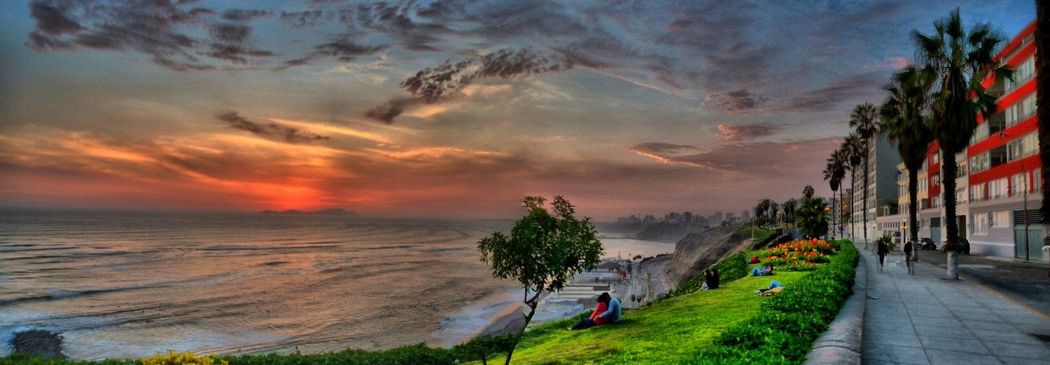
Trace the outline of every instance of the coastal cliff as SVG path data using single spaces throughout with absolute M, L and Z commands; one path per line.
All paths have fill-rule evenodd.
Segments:
M 702 273 L 703 270 L 718 262 L 721 258 L 738 251 L 748 249 L 751 244 L 750 237 L 745 238 L 739 232 L 739 227 L 731 226 L 725 226 L 711 228 L 698 233 L 690 233 L 676 243 L 675 250 L 667 268 L 668 274 L 672 287 L 676 287 L 682 283 Z

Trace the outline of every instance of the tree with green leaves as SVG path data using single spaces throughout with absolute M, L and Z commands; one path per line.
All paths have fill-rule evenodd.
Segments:
M 822 198 L 814 197 L 813 187 L 808 185 L 804 188 L 800 206 L 796 211 L 796 222 L 799 230 L 804 237 L 818 238 L 828 233 L 827 210 L 827 205 Z
M 798 205 L 798 201 L 793 198 L 786 201 L 782 204 L 782 208 L 784 212 L 785 219 L 785 223 L 795 224 L 796 213 Z
M 977 126 L 978 114 L 988 121 L 997 110 L 996 97 L 986 92 L 983 82 L 990 77 L 997 79 L 1012 78 L 1012 72 L 1007 66 L 996 63 L 995 56 L 1003 39 L 986 23 L 977 24 L 967 31 L 956 8 L 949 16 L 934 23 L 934 32 L 928 35 L 914 30 L 912 34 L 918 48 L 919 66 L 923 71 L 934 76 L 930 104 L 933 115 L 931 129 L 942 150 L 942 189 L 946 220 L 947 275 L 949 279 L 958 279 L 959 227 L 957 217 L 955 188 L 958 166 L 955 156 L 966 149 Z
M 850 171 L 851 184 L 851 188 L 855 187 L 856 181 L 856 173 L 858 168 L 863 161 L 864 156 L 863 145 L 859 136 L 855 133 L 851 133 L 844 141 L 840 149 L 848 162 L 848 166 Z M 855 225 L 855 219 L 850 213 L 851 239 L 857 239 L 851 236 L 856 234 Z M 853 197 L 855 192 L 851 191 L 850 198 L 850 211 L 852 212 L 854 208 L 854 202 Z
M 825 180 L 829 182 L 829 186 L 832 191 L 832 207 L 835 207 L 835 196 L 840 187 L 843 178 L 845 177 L 847 161 L 841 150 L 835 150 L 828 159 L 826 168 L 823 172 Z M 831 226 L 835 228 L 835 218 L 833 214 L 832 219 Z M 835 238 L 834 230 L 832 230 L 832 238 Z
M 851 114 L 849 124 L 860 138 L 863 148 L 862 158 L 863 162 L 863 197 L 862 206 L 863 226 L 865 247 L 868 248 L 867 221 L 868 213 L 869 179 L 869 172 L 870 166 L 869 155 L 870 147 L 873 142 L 872 140 L 878 135 L 879 125 L 876 108 L 871 103 L 865 103 L 856 106 Z
M 479 241 L 478 248 L 481 254 L 481 260 L 491 266 L 493 277 L 501 279 L 516 279 L 524 289 L 523 303 L 530 309 L 525 318 L 525 327 L 533 319 L 541 294 L 560 291 L 576 274 L 594 267 L 598 263 L 604 251 L 601 243 L 597 238 L 597 230 L 589 218 L 576 218 L 574 206 L 561 196 L 555 196 L 550 211 L 544 207 L 545 199 L 537 196 L 526 196 L 522 202 L 528 213 L 514 224 L 509 236 L 499 232 L 495 232 Z M 507 352 L 506 363 L 510 363 L 514 350 L 524 331 L 523 326 Z
M 929 125 L 930 117 L 928 106 L 929 100 L 929 92 L 933 79 L 930 75 L 913 66 L 908 66 L 894 75 L 892 83 L 887 89 L 890 95 L 880 109 L 880 115 L 882 119 L 882 130 L 897 147 L 908 174 L 909 207 L 908 208 L 910 232 L 909 240 L 913 243 L 912 257 L 917 259 L 918 226 L 918 172 L 922 168 L 934 137 Z
M 754 209 L 755 211 L 755 218 L 757 222 L 761 227 L 771 206 L 773 202 L 769 199 L 761 199 L 758 203 Z

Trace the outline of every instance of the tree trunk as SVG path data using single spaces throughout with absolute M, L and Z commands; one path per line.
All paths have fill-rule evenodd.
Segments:
M 525 323 L 515 338 L 513 343 L 507 353 L 505 365 L 509 365 L 511 361 L 512 355 L 516 347 L 523 335 L 535 313 L 539 297 L 543 291 L 543 287 L 541 286 L 532 299 L 525 302 L 530 308 L 529 314 L 525 318 Z M 526 299 L 528 294 L 526 290 Z
M 1047 168 L 1050 164 L 1050 76 L 1043 77 L 1050 74 L 1050 4 L 1042 0 L 1036 0 L 1036 26 L 1035 33 L 1036 53 L 1035 57 L 1037 100 L 1039 153 L 1042 167 L 1040 171 L 1041 177 L 1040 187 L 1042 198 L 1040 209 L 1043 218 L 1044 232 L 1047 236 L 1044 239 L 1044 245 L 1050 246 L 1050 172 Z
M 956 175 L 958 167 L 955 158 L 956 151 L 951 151 L 942 149 L 942 167 L 943 171 L 942 192 L 945 210 L 946 244 L 946 249 L 948 256 L 947 279 L 958 279 L 958 262 L 955 258 L 957 257 L 959 248 L 959 234 L 958 221 L 956 207 Z
M 851 240 L 855 241 L 856 237 L 855 224 L 855 220 L 852 212 L 854 208 L 855 178 L 855 171 L 851 171 L 851 192 L 849 202 L 850 200 L 850 211 L 851 235 Z
M 947 251 L 946 255 L 947 259 L 947 279 L 958 280 L 958 261 L 959 251 Z
M 910 241 L 912 244 L 912 251 L 911 255 L 913 260 L 917 262 L 918 231 L 917 202 L 918 169 L 908 169 L 909 179 L 909 209 Z
M 835 216 L 834 218 L 835 212 L 835 190 L 833 190 L 832 198 L 831 221 L 831 239 L 834 240 L 835 238 Z
M 863 159 L 864 163 L 863 190 L 862 212 L 863 222 L 863 236 L 866 250 L 869 246 L 867 231 L 867 216 L 869 173 L 869 142 L 866 138 L 864 145 L 864 155 Z

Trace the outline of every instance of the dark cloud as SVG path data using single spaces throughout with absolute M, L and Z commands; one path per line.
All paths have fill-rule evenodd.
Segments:
M 757 108 L 768 99 L 762 96 L 758 95 L 747 89 L 738 89 L 740 90 L 725 92 L 716 92 L 705 94 L 704 101 L 705 104 L 717 106 L 729 112 L 738 112 Z
M 316 60 L 324 58 L 334 58 L 341 62 L 350 62 L 361 56 L 370 55 L 387 48 L 387 46 L 383 45 L 370 46 L 357 44 L 346 35 L 334 41 L 318 45 L 314 47 L 313 51 L 307 54 L 302 57 L 286 61 L 280 69 L 296 66 L 304 65 Z
M 730 126 L 723 124 L 718 125 L 719 138 L 726 142 L 733 143 L 744 142 L 772 135 L 781 129 L 781 126 L 765 123 L 759 123 L 757 124 L 750 124 L 735 126 Z
M 785 103 L 775 109 L 782 111 L 805 112 L 816 112 L 827 111 L 844 102 L 861 100 L 867 97 L 872 97 L 881 93 L 881 86 L 887 82 L 886 72 L 876 71 L 854 75 L 834 81 L 826 86 L 805 92 L 799 95 L 789 98 Z
M 223 57 L 231 52 L 218 51 L 204 52 L 199 47 L 210 48 L 208 43 L 184 33 L 181 27 L 199 27 L 203 25 L 206 16 L 214 14 L 213 10 L 191 6 L 185 2 L 158 0 L 146 2 L 98 2 L 86 0 L 35 0 L 30 3 L 31 14 L 37 23 L 30 35 L 30 46 L 38 50 L 61 49 L 131 50 L 147 54 L 155 64 L 177 70 L 201 70 L 215 68 L 198 56 L 206 56 L 236 60 L 236 57 Z
M 693 146 L 687 145 L 674 144 L 655 142 L 648 142 L 646 143 L 641 143 L 631 146 L 629 149 L 635 152 L 659 156 L 664 156 L 677 155 L 686 152 L 696 151 L 699 149 Z
M 71 19 L 66 13 L 67 9 L 60 9 L 59 6 L 37 2 L 30 4 L 30 11 L 31 15 L 37 22 L 36 31 L 43 35 L 60 35 L 66 33 L 74 33 L 79 31 L 83 28 L 79 24 Z
M 403 113 L 406 107 L 416 104 L 421 103 L 421 100 L 416 98 L 393 98 L 384 103 L 366 111 L 366 116 L 375 120 L 381 121 L 388 124 L 392 123 L 395 118 Z
M 220 23 L 211 25 L 209 30 L 213 40 L 209 45 L 209 51 L 205 54 L 211 57 L 224 60 L 240 65 L 249 65 L 254 57 L 265 57 L 272 56 L 273 52 L 250 48 L 246 43 L 253 29 L 247 25 L 230 23 Z
M 383 2 L 368 4 L 359 4 L 354 10 L 355 25 L 361 28 L 384 33 L 399 40 L 400 45 L 406 49 L 418 51 L 438 51 L 442 49 L 436 45 L 442 40 L 441 35 L 447 35 L 459 33 L 444 25 L 433 22 L 422 22 L 414 20 L 411 15 L 417 12 L 416 4 L 400 5 L 390 4 Z
M 256 18 L 272 16 L 272 12 L 264 10 L 254 9 L 229 9 L 222 12 L 222 19 L 230 21 L 250 21 Z
M 290 26 L 297 27 L 304 27 L 316 25 L 326 20 L 324 17 L 326 13 L 323 10 L 317 9 L 312 10 L 296 11 L 282 11 L 278 17 L 281 22 Z
M 261 123 L 249 120 L 238 113 L 234 111 L 226 111 L 215 115 L 218 120 L 225 123 L 232 128 L 246 131 L 259 136 L 284 141 L 290 143 L 312 142 L 329 139 L 329 137 L 320 135 L 307 131 L 301 129 L 273 123 Z
M 447 61 L 437 66 L 422 70 L 402 82 L 401 86 L 413 96 L 413 98 L 394 98 L 381 105 L 369 110 L 365 115 L 371 118 L 389 123 L 404 111 L 404 108 L 417 102 L 434 103 L 442 101 L 476 80 L 489 78 L 500 79 L 512 79 L 545 73 L 556 72 L 571 69 L 573 65 L 565 59 L 546 56 L 527 48 L 516 50 L 503 49 L 478 57 L 456 62 Z
M 781 173 L 797 170 L 809 171 L 820 167 L 812 161 L 822 161 L 828 153 L 836 148 L 842 138 L 821 138 L 808 140 L 769 142 L 731 143 L 713 149 L 705 150 L 690 146 L 669 145 L 664 146 L 660 143 L 643 143 L 630 147 L 632 151 L 665 163 L 673 163 L 727 172 L 731 172 L 774 179 Z

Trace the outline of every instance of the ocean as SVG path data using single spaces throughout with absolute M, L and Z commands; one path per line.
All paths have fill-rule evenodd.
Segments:
M 66 355 L 81 359 L 146 356 L 170 350 L 204 353 L 301 352 L 307 353 L 333 351 L 349 348 L 378 349 L 418 343 L 436 346 L 451 346 L 479 332 L 497 314 L 520 299 L 520 291 L 512 281 L 494 280 L 476 250 L 476 241 L 495 230 L 508 230 L 512 221 L 485 221 L 381 219 L 346 216 L 298 215 L 212 215 L 56 212 L 1 212 L 0 217 L 0 355 L 11 352 L 9 342 L 14 333 L 34 328 L 62 333 Z M 648 256 L 673 251 L 674 244 L 609 237 L 602 239 L 608 257 Z

